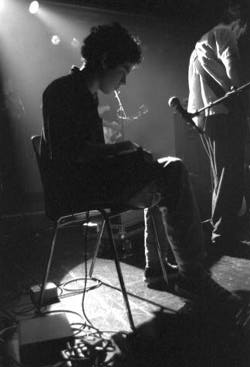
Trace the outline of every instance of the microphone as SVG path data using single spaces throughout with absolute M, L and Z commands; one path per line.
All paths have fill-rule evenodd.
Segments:
M 189 124 L 200 133 L 203 133 L 203 131 L 196 125 L 192 119 L 192 117 L 194 117 L 198 115 L 198 113 L 190 113 L 185 110 L 182 106 L 179 99 L 177 97 L 173 96 L 168 100 L 168 104 L 170 108 L 173 108 L 176 112 L 180 114 L 184 121 Z

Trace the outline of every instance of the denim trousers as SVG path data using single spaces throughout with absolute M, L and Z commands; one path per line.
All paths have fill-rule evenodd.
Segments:
M 180 159 L 171 157 L 168 157 L 157 160 L 161 166 L 161 176 L 159 180 L 155 182 L 156 190 L 160 192 L 162 199 L 157 205 L 145 209 L 144 212 L 145 225 L 144 236 L 145 261 L 147 266 L 158 266 L 158 256 L 155 247 L 155 243 L 156 239 L 154 235 L 152 217 L 156 225 L 161 251 L 163 256 L 165 256 L 169 246 L 174 254 L 179 270 L 184 272 L 196 266 L 200 266 L 206 255 L 205 251 L 204 242 L 199 213 L 187 170 Z
M 106 201 L 124 207 L 129 206 L 136 198 L 134 208 L 138 203 L 138 198 L 143 197 L 142 208 L 149 207 L 145 211 L 145 246 L 146 264 L 153 263 L 157 260 L 153 244 L 152 215 L 155 221 L 163 248 L 166 249 L 169 243 L 180 270 L 184 267 L 198 263 L 204 258 L 204 246 L 200 218 L 187 171 L 183 163 L 180 159 L 172 157 L 166 157 L 155 160 L 145 159 L 143 155 L 135 153 L 129 155 L 101 161 L 90 167 L 86 166 L 71 169 L 71 174 L 67 174 L 64 181 L 68 180 L 65 190 L 71 199 L 71 206 L 76 211 L 81 209 L 83 205 L 94 200 Z M 152 205 L 151 196 L 161 198 L 156 205 Z M 147 199 L 145 203 L 145 192 Z

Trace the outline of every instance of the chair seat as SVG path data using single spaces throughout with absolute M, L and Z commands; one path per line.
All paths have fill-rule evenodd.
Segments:
M 78 209 L 69 208 L 68 206 L 63 206 L 65 207 L 60 206 L 60 208 L 53 206 L 45 204 L 45 210 L 46 214 L 51 220 L 56 221 L 60 219 L 61 224 L 63 220 L 67 221 L 67 218 L 73 218 L 80 221 L 86 219 L 100 216 L 100 212 L 105 212 L 106 215 L 113 216 L 118 215 L 118 214 L 129 210 L 136 209 L 136 208 L 130 206 L 115 205 L 114 203 L 104 202 L 97 202 L 96 204 L 90 203 L 92 204 L 86 205 L 86 204 Z

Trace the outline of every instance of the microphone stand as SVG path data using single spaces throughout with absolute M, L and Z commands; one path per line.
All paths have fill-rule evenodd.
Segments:
M 197 110 L 196 112 L 190 114 L 193 117 L 200 115 L 200 113 L 216 105 L 221 103 L 235 95 L 240 93 L 244 91 L 248 88 L 250 88 L 250 82 L 248 82 L 237 88 L 234 88 L 228 92 L 222 97 L 221 97 L 205 106 Z M 197 131 L 200 133 L 204 133 L 204 132 L 197 127 Z

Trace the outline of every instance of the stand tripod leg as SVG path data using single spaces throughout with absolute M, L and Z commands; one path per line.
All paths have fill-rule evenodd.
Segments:
M 96 246 L 95 251 L 93 256 L 92 261 L 89 272 L 89 277 L 92 278 L 93 273 L 94 269 L 95 261 L 96 263 L 96 258 L 98 254 L 101 242 L 101 241 L 103 234 L 105 226 L 105 220 L 103 220 L 101 227 L 101 228 L 98 234 Z
M 112 232 L 109 218 L 105 211 L 103 211 L 102 214 L 105 220 L 107 228 L 107 230 L 110 242 L 114 252 L 115 263 L 118 276 L 122 292 L 125 305 L 129 322 L 132 331 L 135 331 L 135 327 L 129 302 L 127 292 L 125 286 L 123 277 L 122 273 L 118 256 L 118 252 L 115 244 Z

